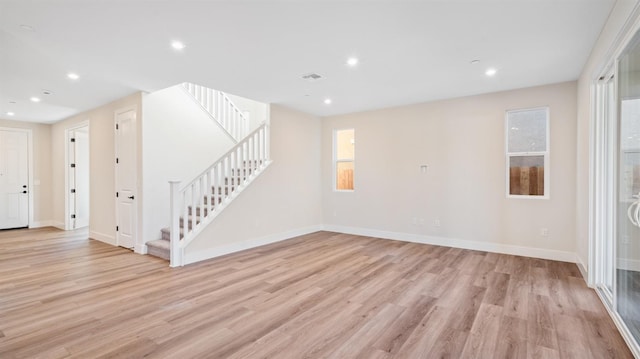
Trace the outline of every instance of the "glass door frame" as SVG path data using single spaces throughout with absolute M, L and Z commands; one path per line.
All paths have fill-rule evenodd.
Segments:
M 595 99 L 594 107 L 595 120 L 592 126 L 592 138 L 594 145 L 592 149 L 592 158 L 595 162 L 592 171 L 592 182 L 595 188 L 590 199 L 592 206 L 592 232 L 594 236 L 593 270 L 589 271 L 590 281 L 595 287 L 606 304 L 616 311 L 616 302 L 613 297 L 616 292 L 615 267 L 617 250 L 615 221 L 616 215 L 617 172 L 618 120 L 619 110 L 617 92 L 618 86 L 617 61 L 597 81 L 595 85 Z

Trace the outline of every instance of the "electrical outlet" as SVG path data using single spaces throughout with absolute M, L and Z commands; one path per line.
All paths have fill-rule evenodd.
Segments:
M 629 244 L 629 236 L 625 235 L 622 238 L 622 244 L 627 245 Z
M 413 225 L 417 225 L 418 224 L 418 220 L 417 217 L 412 217 L 411 222 Z
M 540 236 L 547 237 L 549 236 L 549 232 L 548 228 L 540 228 Z
M 439 219 L 435 219 L 434 222 L 434 226 L 436 227 L 440 227 L 441 225 L 441 221 Z

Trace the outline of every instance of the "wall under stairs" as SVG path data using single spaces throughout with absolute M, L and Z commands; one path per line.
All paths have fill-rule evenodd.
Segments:
M 320 230 L 322 221 L 320 188 L 321 184 L 321 154 L 320 150 L 321 120 L 316 117 L 272 104 L 270 113 L 271 123 L 271 159 L 273 163 L 218 216 L 185 250 L 185 264 L 254 246 L 292 237 L 299 234 Z

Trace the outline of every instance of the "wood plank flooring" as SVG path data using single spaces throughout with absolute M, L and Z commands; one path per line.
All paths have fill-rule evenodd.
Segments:
M 0 231 L 0 358 L 96 358 L 100 357 L 153 358 L 360 358 L 372 359 L 407 358 L 627 358 L 632 356 L 593 290 L 587 288 L 574 264 L 325 232 L 320 232 L 176 269 L 169 268 L 167 262 L 87 239 L 86 231 L 68 232 L 48 229 Z

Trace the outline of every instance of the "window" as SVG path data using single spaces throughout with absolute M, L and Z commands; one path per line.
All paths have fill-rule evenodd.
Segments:
M 506 116 L 506 138 L 507 192 L 508 197 L 549 198 L 549 126 L 548 117 L 549 111 L 547 107 L 541 108 L 507 111 Z
M 354 191 L 354 164 L 355 144 L 354 129 L 346 129 L 344 130 L 336 130 L 334 133 L 334 189 L 340 191 Z

